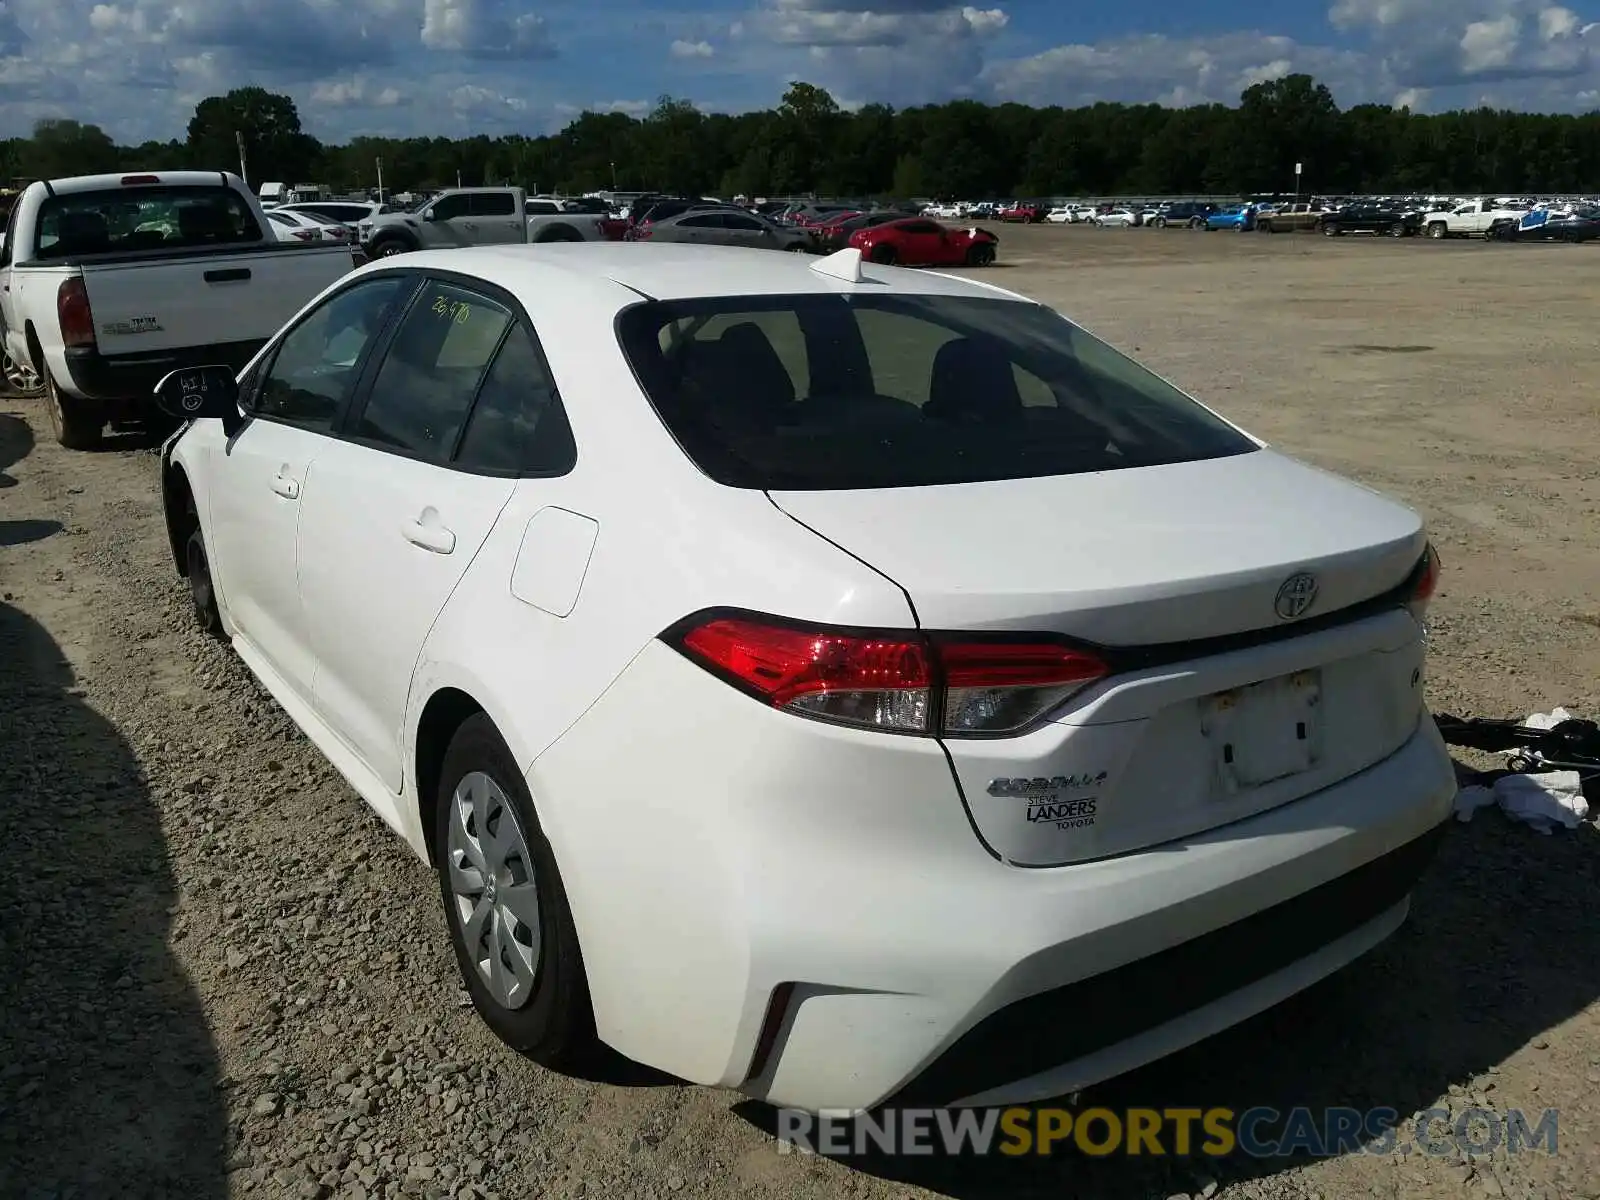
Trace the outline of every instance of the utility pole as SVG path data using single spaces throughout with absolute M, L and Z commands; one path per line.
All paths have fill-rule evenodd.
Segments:
M 1297 204 L 1301 191 L 1301 182 L 1303 170 L 1303 162 L 1295 162 L 1295 198 Z
M 239 159 L 239 171 L 241 179 L 248 185 L 248 178 L 246 156 L 245 139 L 242 131 L 236 129 L 236 143 Z
M 384 203 L 383 161 L 381 156 L 375 159 L 378 193 L 378 201 L 380 205 Z
M 457 181 L 456 186 L 459 190 L 462 186 L 462 173 L 459 169 L 456 174 L 457 174 Z

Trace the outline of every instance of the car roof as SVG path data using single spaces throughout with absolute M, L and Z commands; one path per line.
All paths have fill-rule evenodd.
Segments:
M 619 308 L 638 297 L 664 300 L 788 294 L 833 294 L 856 286 L 813 269 L 819 258 L 762 249 L 665 243 L 583 242 L 512 246 L 486 246 L 417 252 L 380 262 L 393 269 L 432 269 L 476 276 L 516 294 L 552 286 L 551 275 L 562 275 L 568 281 L 610 292 Z M 1031 304 L 1037 302 L 984 282 L 933 272 L 879 267 L 863 261 L 860 272 L 874 293 L 886 291 L 907 295 L 996 298 Z

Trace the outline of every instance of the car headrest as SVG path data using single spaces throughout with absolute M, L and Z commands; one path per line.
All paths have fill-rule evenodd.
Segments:
M 925 416 L 937 419 L 988 424 L 1010 423 L 1022 419 L 1023 407 L 1011 360 L 1000 346 L 988 340 L 957 337 L 943 345 L 935 355 L 930 379 L 929 399 L 923 410 Z

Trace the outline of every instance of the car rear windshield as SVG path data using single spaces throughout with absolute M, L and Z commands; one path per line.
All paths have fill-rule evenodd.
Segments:
M 61 194 L 49 197 L 40 206 L 35 257 L 42 259 L 56 259 L 90 254 L 197 248 L 262 241 L 262 232 L 243 196 L 227 187 L 189 186 L 144 186 Z
M 1011 300 L 934 296 L 811 295 L 652 301 L 625 309 L 617 323 L 622 349 L 661 419 L 697 467 L 722 484 L 753 489 L 822 490 L 921 486 L 1083 473 L 1217 458 L 1257 450 L 1257 444 L 1140 365 L 1044 306 Z

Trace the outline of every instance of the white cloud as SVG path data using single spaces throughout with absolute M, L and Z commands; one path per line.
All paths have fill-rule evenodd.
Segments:
M 335 108 L 394 108 L 407 102 L 399 87 L 377 85 L 365 77 L 357 76 L 346 80 L 325 80 L 313 86 L 309 98 L 312 105 L 324 105 Z
M 1479 21 L 1468 24 L 1459 42 L 1462 54 L 1461 63 L 1463 70 L 1470 74 L 1504 67 L 1511 62 L 1520 42 L 1521 22 L 1514 16 L 1508 14 L 1491 21 Z
M 674 39 L 670 46 L 670 52 L 673 57 L 682 59 L 711 58 L 715 52 L 711 44 L 704 40 L 691 41 L 682 39 Z
M 994 63 L 984 75 L 995 97 L 1030 103 L 1076 105 L 1100 99 L 1188 104 L 1210 102 L 1235 103 L 1243 90 L 1256 83 L 1279 78 L 1296 71 L 1309 73 L 1333 86 L 1360 70 L 1361 60 L 1351 52 L 1302 45 L 1289 38 L 1255 33 L 1242 33 L 1183 39 L 1154 34 L 1115 39 L 1099 43 L 1060 46 L 1029 57 Z

